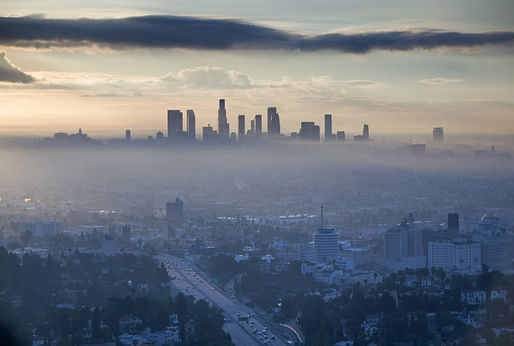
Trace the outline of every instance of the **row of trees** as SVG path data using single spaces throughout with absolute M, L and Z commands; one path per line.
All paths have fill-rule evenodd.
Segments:
M 14 331 L 19 344 L 31 344 L 32 335 L 39 335 L 47 340 L 57 340 L 57 345 L 76 345 L 84 343 L 112 341 L 120 334 L 119 320 L 122 316 L 131 314 L 143 320 L 143 326 L 156 331 L 169 325 L 169 314 L 178 314 L 184 345 L 231 345 L 230 336 L 222 331 L 224 317 L 221 312 L 204 301 L 195 302 L 193 298 L 180 294 L 174 299 L 170 298 L 167 286 L 169 279 L 166 269 L 150 257 L 127 254 L 108 256 L 84 254 L 78 252 L 64 253 L 58 261 L 50 256 L 43 258 L 35 255 L 27 254 L 20 258 L 0 247 L 0 344 L 15 344 L 12 340 L 6 343 L 1 340 L 9 340 L 7 330 Z M 77 290 L 84 293 L 84 298 L 72 306 L 64 308 L 55 305 L 62 302 L 63 289 Z M 185 339 L 184 323 L 193 320 L 195 332 L 190 339 Z M 152 288 L 145 296 L 137 293 L 137 283 L 144 283 Z
M 460 292 L 473 288 L 488 290 L 508 287 L 512 287 L 514 276 L 506 276 L 498 272 L 483 273 L 477 276 L 457 276 L 444 280 L 447 287 L 442 296 L 427 297 L 419 288 L 409 288 L 398 284 L 398 280 L 407 273 L 401 272 L 386 279 L 382 285 L 373 288 L 357 286 L 344 291 L 342 295 L 325 303 L 321 295 L 308 295 L 300 294 L 282 297 L 282 309 L 276 319 L 285 321 L 297 319 L 305 335 L 309 345 L 329 345 L 346 337 L 353 339 L 356 345 L 364 345 L 373 341 L 381 345 L 387 345 L 397 342 L 412 342 L 416 345 L 422 345 L 433 339 L 434 335 L 430 332 L 436 331 L 443 340 L 463 340 L 464 344 L 471 345 L 475 342 L 474 336 L 477 331 L 464 325 L 451 311 L 458 312 L 481 309 L 486 311 L 485 327 L 478 331 L 480 335 L 486 336 L 489 344 L 502 345 L 506 335 L 496 338 L 490 331 L 491 327 L 506 326 L 513 327 L 514 314 L 509 311 L 509 305 L 501 300 L 489 301 L 483 306 L 477 307 L 466 306 L 460 299 Z M 370 339 L 366 339 L 361 325 L 368 315 L 380 315 L 379 333 Z M 427 313 L 436 313 L 435 326 L 428 327 Z M 397 293 L 391 294 L 391 289 Z

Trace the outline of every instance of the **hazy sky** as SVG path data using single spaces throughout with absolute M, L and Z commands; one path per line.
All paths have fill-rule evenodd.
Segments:
M 57 131 L 75 131 L 79 126 L 93 136 L 120 136 L 129 127 L 135 137 L 142 137 L 166 128 L 166 109 L 195 109 L 198 129 L 208 123 L 216 124 L 218 98 L 226 98 L 229 121 L 233 132 L 238 114 L 265 114 L 267 106 L 277 106 L 284 132 L 298 131 L 301 121 L 313 120 L 322 125 L 323 113 L 333 113 L 334 129 L 354 134 L 360 131 L 363 123 L 368 123 L 372 133 L 430 133 L 433 126 L 445 126 L 445 133 L 514 133 L 514 1 L 498 1 L 362 1 L 335 0 L 331 1 L 206 1 L 54 1 L 2 0 L 0 7 L 0 134 L 49 135 Z

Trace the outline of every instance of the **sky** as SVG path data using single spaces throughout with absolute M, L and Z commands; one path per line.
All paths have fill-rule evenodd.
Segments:
M 80 127 L 94 137 L 123 136 L 125 129 L 131 129 L 134 137 L 144 137 L 166 129 L 166 109 L 195 109 L 198 131 L 209 123 L 216 127 L 218 98 L 226 98 L 228 120 L 234 132 L 238 113 L 247 115 L 247 127 L 255 114 L 265 114 L 268 106 L 277 106 L 283 133 L 298 131 L 301 121 L 314 121 L 322 126 L 324 113 L 333 113 L 333 128 L 351 135 L 360 132 L 364 123 L 369 124 L 371 134 L 431 133 L 432 127 L 443 126 L 446 134 L 514 134 L 514 3 L 510 0 L 400 1 L 306 0 L 260 1 L 233 0 L 211 1 L 58 1 L 2 0 L 0 7 L 0 135 L 31 136 L 49 136 L 58 131 L 73 132 Z

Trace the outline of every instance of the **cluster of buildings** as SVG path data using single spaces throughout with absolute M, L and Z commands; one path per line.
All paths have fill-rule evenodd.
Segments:
M 262 114 L 256 114 L 254 118 L 250 120 L 250 128 L 246 130 L 246 115 L 242 114 L 238 115 L 237 132 L 230 132 L 230 124 L 228 123 L 225 99 L 219 99 L 217 131 L 209 124 L 202 128 L 202 140 L 206 143 L 222 143 L 264 138 L 275 139 L 285 137 L 281 132 L 280 117 L 276 107 L 267 107 L 267 133 L 263 132 L 263 118 Z M 167 136 L 161 131 L 156 132 L 155 137 L 149 135 L 146 140 L 150 142 L 173 143 L 195 141 L 197 137 L 196 128 L 196 118 L 194 110 L 186 109 L 185 127 L 184 123 L 184 115 L 182 111 L 176 109 L 167 111 Z M 299 131 L 291 133 L 291 139 L 320 142 L 321 138 L 320 126 L 311 121 L 303 121 Z M 73 144 L 78 145 L 89 144 L 98 142 L 89 137 L 79 129 L 77 133 L 69 135 L 65 133 L 55 133 L 51 141 L 58 144 Z M 337 141 L 346 141 L 345 131 L 339 131 L 333 132 L 332 125 L 332 114 L 324 114 L 324 142 Z M 369 125 L 364 123 L 362 133 L 353 137 L 354 141 L 369 141 Z M 442 143 L 444 136 L 444 131 L 442 127 L 433 127 L 433 141 Z M 109 144 L 124 143 L 132 143 L 131 130 L 126 129 L 124 140 L 117 139 L 109 140 Z M 417 153 L 425 150 L 425 144 L 414 144 L 406 147 L 407 150 Z
M 384 235 L 385 265 L 394 271 L 407 269 L 432 268 L 440 268 L 449 273 L 468 274 L 480 273 L 483 269 L 504 271 L 512 269 L 514 242 L 514 236 L 508 233 L 500 225 L 498 217 L 486 214 L 482 217 L 477 229 L 473 232 L 465 233 L 460 230 L 458 214 L 450 213 L 448 217 L 447 227 L 438 229 L 427 227 L 422 223 L 416 223 L 411 219 L 407 218 L 398 226 L 386 231 Z
M 237 132 L 230 132 L 230 126 L 227 119 L 227 113 L 225 99 L 220 99 L 218 111 L 218 127 L 217 132 L 210 124 L 202 128 L 202 137 L 204 142 L 209 143 L 217 142 L 220 143 L 242 141 L 252 139 L 259 139 L 265 136 L 269 139 L 275 139 L 283 137 L 280 124 L 280 118 L 276 107 L 267 107 L 267 132 L 263 133 L 263 119 L 262 114 L 256 114 L 254 118 L 250 120 L 250 127 L 247 131 L 246 124 L 246 116 L 242 114 L 238 115 Z M 168 110 L 168 141 L 176 141 L 188 139 L 195 139 L 195 115 L 193 110 L 187 110 L 187 129 L 185 132 L 182 125 L 183 119 L 183 113 L 179 110 Z M 301 127 L 299 131 L 291 133 L 291 138 L 299 139 L 309 141 L 320 141 L 321 137 L 320 132 L 320 127 L 313 122 L 301 122 Z M 325 141 L 330 141 L 336 139 L 343 142 L 346 138 L 344 131 L 338 131 L 336 135 L 332 133 L 332 114 L 325 114 Z M 355 136 L 355 140 L 365 141 L 369 140 L 369 127 L 365 123 L 362 135 Z M 161 141 L 164 137 L 162 133 L 157 133 L 157 139 Z
M 143 325 L 143 321 L 140 319 L 132 315 L 123 316 L 119 321 L 121 334 L 118 338 L 121 345 L 128 346 L 157 345 L 155 346 L 170 345 L 174 345 L 181 342 L 179 325 L 179 321 L 176 314 L 169 315 L 170 325 L 159 331 L 151 331 L 150 328 L 146 328 L 142 331 L 138 331 Z
M 488 270 L 495 270 L 507 273 L 512 272 L 514 261 L 514 235 L 501 226 L 498 217 L 488 214 L 484 215 L 473 232 L 464 232 L 459 226 L 459 214 L 449 213 L 447 225 L 439 225 L 434 227 L 431 223 L 414 221 L 411 213 L 398 225 L 383 232 L 383 244 L 374 244 L 369 240 L 359 242 L 340 239 L 339 234 L 333 227 L 326 225 L 324 221 L 314 234 L 311 242 L 300 245 L 296 252 L 288 248 L 282 250 L 273 246 L 276 266 L 277 269 L 281 260 L 299 260 L 301 264 L 301 271 L 303 275 L 311 274 L 317 281 L 329 284 L 354 283 L 359 282 L 363 284 L 380 282 L 387 273 L 410 269 L 439 269 L 449 274 L 472 275 Z M 379 248 L 383 248 L 383 255 L 379 254 Z
M 281 131 L 280 118 L 276 107 L 267 107 L 267 132 L 263 132 L 263 114 L 257 114 L 250 121 L 250 129 L 246 128 L 246 115 L 240 114 L 237 118 L 237 132 L 230 132 L 230 124 L 228 123 L 225 99 L 219 99 L 217 131 L 210 123 L 202 128 L 202 141 L 206 143 L 223 143 L 265 138 L 270 139 L 285 138 Z M 194 110 L 186 109 L 186 118 L 181 110 L 175 109 L 167 111 L 167 136 L 161 131 L 156 132 L 155 136 L 148 136 L 146 141 L 161 143 L 182 143 L 193 142 L 197 139 L 196 126 L 196 118 Z M 55 133 L 53 138 L 47 139 L 52 143 L 63 145 L 80 145 L 100 143 L 100 141 L 94 140 L 80 129 L 75 133 L 71 134 L 63 133 Z M 317 142 L 321 141 L 321 135 L 320 126 L 311 121 L 303 121 L 298 132 L 292 132 L 290 138 Z M 332 125 L 332 114 L 324 114 L 324 142 L 337 141 L 346 141 L 345 131 L 339 131 L 333 132 Z M 131 130 L 126 129 L 124 139 L 109 139 L 109 144 L 133 143 Z M 362 133 L 353 137 L 355 141 L 369 141 L 369 125 L 364 123 Z M 434 140 L 442 140 L 442 127 L 434 128 Z
M 290 133 L 288 138 L 281 131 L 280 117 L 276 107 L 267 107 L 266 126 L 264 130 L 263 114 L 256 114 L 250 121 L 250 127 L 247 129 L 247 116 L 243 114 L 237 115 L 237 130 L 231 132 L 227 116 L 227 112 L 225 99 L 219 99 L 217 129 L 210 124 L 201 128 L 201 142 L 208 144 L 223 144 L 265 139 L 270 140 L 286 139 L 314 142 L 320 142 L 322 138 L 321 127 L 312 121 L 301 121 L 299 131 Z M 169 144 L 190 143 L 196 143 L 199 135 L 196 130 L 196 116 L 193 109 L 187 109 L 185 113 L 178 109 L 169 109 L 167 113 L 167 133 L 160 131 L 156 132 L 154 136 L 149 136 L 145 139 L 133 139 L 131 129 L 126 129 L 124 138 L 110 139 L 106 143 L 113 145 L 125 145 L 131 143 Z M 79 128 L 77 133 L 68 134 L 63 132 L 55 133 L 52 138 L 46 138 L 48 143 L 66 146 L 73 146 L 98 145 L 104 142 L 91 138 Z M 333 131 L 332 114 L 324 114 L 324 142 L 330 142 L 334 141 L 343 142 L 347 140 L 347 134 L 343 130 Z M 512 155 L 508 152 L 496 152 L 494 146 L 489 151 L 481 149 L 473 151 L 473 158 L 478 159 L 484 159 L 493 156 L 502 159 L 510 159 Z M 418 143 L 403 145 L 399 150 L 413 156 L 423 156 L 426 152 L 426 144 Z M 359 142 L 366 142 L 370 140 L 370 130 L 368 124 L 363 124 L 362 133 L 354 136 L 352 141 Z M 432 143 L 442 143 L 444 139 L 444 127 L 433 127 L 432 132 Z M 445 151 L 446 155 L 452 155 L 453 152 Z

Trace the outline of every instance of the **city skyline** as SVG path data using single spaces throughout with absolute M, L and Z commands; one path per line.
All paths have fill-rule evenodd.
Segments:
M 514 0 L 387 0 L 215 0 L 115 0 L 111 1 L 2 0 L 0 8 L 0 345 L 123 346 L 231 345 L 236 346 L 511 345 L 514 338 Z
M 442 11 L 434 11 L 435 3 L 422 2 L 414 6 L 404 1 L 394 1 L 390 4 L 323 1 L 317 5 L 302 1 L 289 10 L 287 4 L 280 5 L 269 2 L 257 5 L 246 2 L 235 4 L 223 1 L 215 5 L 203 1 L 143 4 L 137 2 L 105 4 L 96 1 L 78 5 L 72 13 L 64 2 L 56 0 L 42 2 L 25 1 L 5 1 L 0 7 L 0 83 L 2 107 L 0 111 L 0 135 L 22 136 L 83 127 L 96 136 L 111 135 L 118 132 L 117 126 L 121 121 L 135 132 L 151 133 L 167 126 L 160 115 L 161 109 L 173 109 L 177 104 L 196 111 L 198 128 L 218 122 L 212 105 L 221 95 L 232 101 L 227 113 L 228 122 L 236 124 L 238 115 L 266 114 L 263 105 L 272 104 L 281 110 L 282 133 L 297 131 L 298 122 L 312 120 L 321 125 L 325 113 L 334 114 L 333 127 L 358 130 L 364 122 L 373 124 L 374 133 L 425 133 L 425 129 L 440 126 L 456 134 L 511 134 L 514 130 L 512 115 L 514 25 L 508 13 L 512 13 L 513 5 L 503 1 L 490 1 L 486 7 L 480 0 L 439 4 Z M 73 36 L 80 31 L 86 36 Z M 86 19 L 78 20 L 76 13 Z M 127 38 L 120 41 L 115 36 Z
M 219 99 L 218 118 L 217 130 L 209 124 L 202 127 L 201 137 L 196 136 L 196 117 L 193 109 L 187 109 L 185 114 L 179 109 L 167 109 L 167 124 L 166 137 L 161 130 L 155 132 L 155 136 L 151 135 L 146 136 L 146 141 L 165 141 L 169 143 L 193 142 L 200 140 L 205 143 L 215 143 L 219 144 L 233 142 L 245 142 L 249 140 L 274 140 L 293 139 L 318 142 L 346 141 L 345 130 L 336 130 L 336 136 L 332 130 L 332 114 L 325 114 L 323 126 L 324 126 L 323 139 L 321 133 L 320 126 L 313 121 L 301 121 L 299 130 L 289 133 L 282 133 L 280 129 L 280 118 L 276 107 L 267 107 L 267 132 L 262 132 L 262 114 L 255 114 L 254 119 L 250 119 L 250 128 L 246 131 L 246 114 L 237 115 L 237 125 L 231 130 L 226 114 L 226 99 Z M 79 128 L 77 133 L 69 135 L 65 132 L 54 132 L 53 140 L 64 144 L 74 142 L 78 144 L 91 143 L 91 138 Z M 362 124 L 362 134 L 354 135 L 353 140 L 359 142 L 370 140 L 369 124 Z M 434 127 L 432 141 L 437 142 L 443 142 L 443 127 Z M 126 129 L 124 142 L 128 144 L 132 143 L 132 129 Z M 110 139 L 110 143 L 117 143 L 118 139 Z M 44 139 L 53 139 L 47 137 Z

